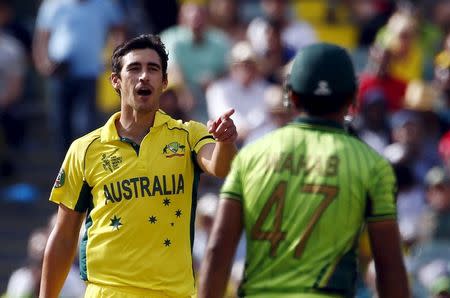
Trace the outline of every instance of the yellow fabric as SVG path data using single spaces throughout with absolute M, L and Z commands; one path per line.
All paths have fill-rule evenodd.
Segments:
M 119 96 L 111 85 L 110 78 L 111 71 L 105 71 L 98 77 L 97 82 L 97 99 L 96 103 L 99 110 L 106 114 L 109 114 L 116 111 L 120 109 L 120 100 Z
M 324 21 L 326 17 L 327 4 L 326 1 L 320 0 L 316 0 L 314 1 L 295 1 L 293 5 L 299 19 L 307 21 L 313 23 Z
M 349 24 L 335 24 L 331 25 L 327 24 L 321 25 L 315 25 L 314 27 L 316 31 L 319 40 L 323 42 L 327 42 L 336 44 L 341 46 L 350 50 L 355 48 L 357 43 L 357 36 L 358 32 L 356 28 Z
M 292 3 L 297 16 L 299 20 L 308 22 L 313 27 L 317 34 L 318 40 L 331 43 L 337 44 L 348 49 L 355 49 L 357 42 L 358 28 L 352 23 L 348 22 L 350 13 L 348 9 L 345 5 L 338 4 L 336 8 L 336 23 L 327 23 L 327 17 L 328 3 L 324 0 L 317 0 L 313 1 L 309 0 L 303 1 L 295 1 Z
M 390 65 L 388 70 L 391 75 L 396 78 L 408 82 L 415 79 L 422 79 L 423 65 L 424 55 L 418 39 L 416 38 L 413 42 L 410 50 L 406 56 L 400 57 L 393 57 L 390 62 Z M 382 46 L 389 48 L 396 47 L 396 38 L 394 34 L 389 32 L 385 26 L 378 31 L 376 38 L 376 42 Z
M 390 74 L 394 77 L 402 80 L 408 82 L 415 79 L 419 79 L 422 77 L 423 65 L 423 55 L 420 47 L 417 42 L 416 42 L 407 56 L 402 59 L 393 60 L 389 69 Z
M 301 20 L 307 21 L 313 25 L 319 24 L 320 25 L 325 25 L 327 19 L 328 5 L 329 5 L 327 0 L 304 0 L 300 1 L 293 1 L 291 2 L 298 17 Z M 338 23 L 344 23 L 349 21 L 351 15 L 351 12 L 346 4 L 336 3 L 335 12 L 336 19 Z M 328 24 L 330 27 L 336 24 Z
M 96 285 L 88 282 L 84 298 L 170 298 L 174 296 L 169 296 L 156 292 L 149 290 L 139 290 L 120 287 L 108 287 Z M 179 298 L 193 298 L 196 296 L 183 296 L 185 297 L 180 296 Z
M 114 114 L 103 127 L 75 141 L 69 149 L 50 197 L 51 201 L 62 204 L 79 212 L 90 210 L 86 223 L 87 232 L 80 247 L 80 265 L 82 277 L 90 282 L 107 286 L 123 286 L 154 290 L 174 297 L 194 295 L 195 291 L 191 252 L 194 214 L 193 201 L 198 179 L 199 169 L 195 164 L 195 155 L 205 144 L 215 142 L 203 124 L 192 121 L 185 123 L 173 119 L 162 111 L 157 111 L 154 124 L 143 140 L 138 151 L 131 144 L 119 138 L 115 124 L 121 113 Z

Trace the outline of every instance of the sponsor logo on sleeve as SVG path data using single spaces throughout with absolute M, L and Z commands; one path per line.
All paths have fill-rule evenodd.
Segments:
M 57 176 L 54 184 L 54 188 L 59 188 L 63 186 L 65 182 L 65 173 L 64 169 L 60 169 L 60 170 Z

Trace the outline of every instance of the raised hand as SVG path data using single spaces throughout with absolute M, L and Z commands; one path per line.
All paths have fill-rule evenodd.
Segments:
M 233 121 L 230 117 L 235 111 L 234 109 L 229 109 L 218 118 L 215 120 L 209 120 L 207 124 L 208 130 L 213 136 L 216 140 L 218 142 L 230 143 L 234 143 L 238 136 L 237 132 L 236 127 Z

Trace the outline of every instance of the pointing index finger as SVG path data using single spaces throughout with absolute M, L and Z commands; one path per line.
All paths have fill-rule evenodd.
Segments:
M 225 120 L 226 119 L 227 119 L 232 115 L 234 114 L 235 110 L 232 108 L 228 110 L 221 116 L 221 119 Z

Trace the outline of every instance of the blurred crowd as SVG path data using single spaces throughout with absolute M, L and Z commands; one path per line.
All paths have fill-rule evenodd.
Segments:
M 394 167 L 398 182 L 398 221 L 403 241 L 404 253 L 414 297 L 450 297 L 450 0 L 395 1 L 383 0 L 207 0 L 186 1 L 102 0 L 42 0 L 32 15 L 21 15 L 21 1 L 0 0 L 0 159 L 1 187 L 13 182 L 17 169 L 14 153 L 26 146 L 33 124 L 28 118 L 41 110 L 48 122 L 39 124 L 48 128 L 52 142 L 49 146 L 61 160 L 71 141 L 102 124 L 107 116 L 119 109 L 119 99 L 109 83 L 110 64 L 109 59 L 113 48 L 127 38 L 144 33 L 160 34 L 169 54 L 169 85 L 161 100 L 161 109 L 178 119 L 206 122 L 230 108 L 237 110 L 233 116 L 239 135 L 238 146 L 242 146 L 289 122 L 296 116 L 284 100 L 284 83 L 292 59 L 303 46 L 320 41 L 336 43 L 347 48 L 352 55 L 359 78 L 359 90 L 354 106 L 347 119 L 349 130 L 390 161 Z M 42 251 L 49 233 L 47 227 L 38 229 L 30 235 L 27 261 L 23 267 L 12 273 L 5 297 L 36 297 Z M 196 266 L 200 263 L 214 216 L 221 181 L 203 177 L 201 181 L 194 252 Z M 376 297 L 376 279 L 366 233 L 362 232 L 360 244 L 360 273 L 357 297 Z M 228 296 L 233 297 L 242 272 L 245 247 L 244 238 L 237 253 Z M 74 293 L 82 293 L 84 286 L 73 281 Z

